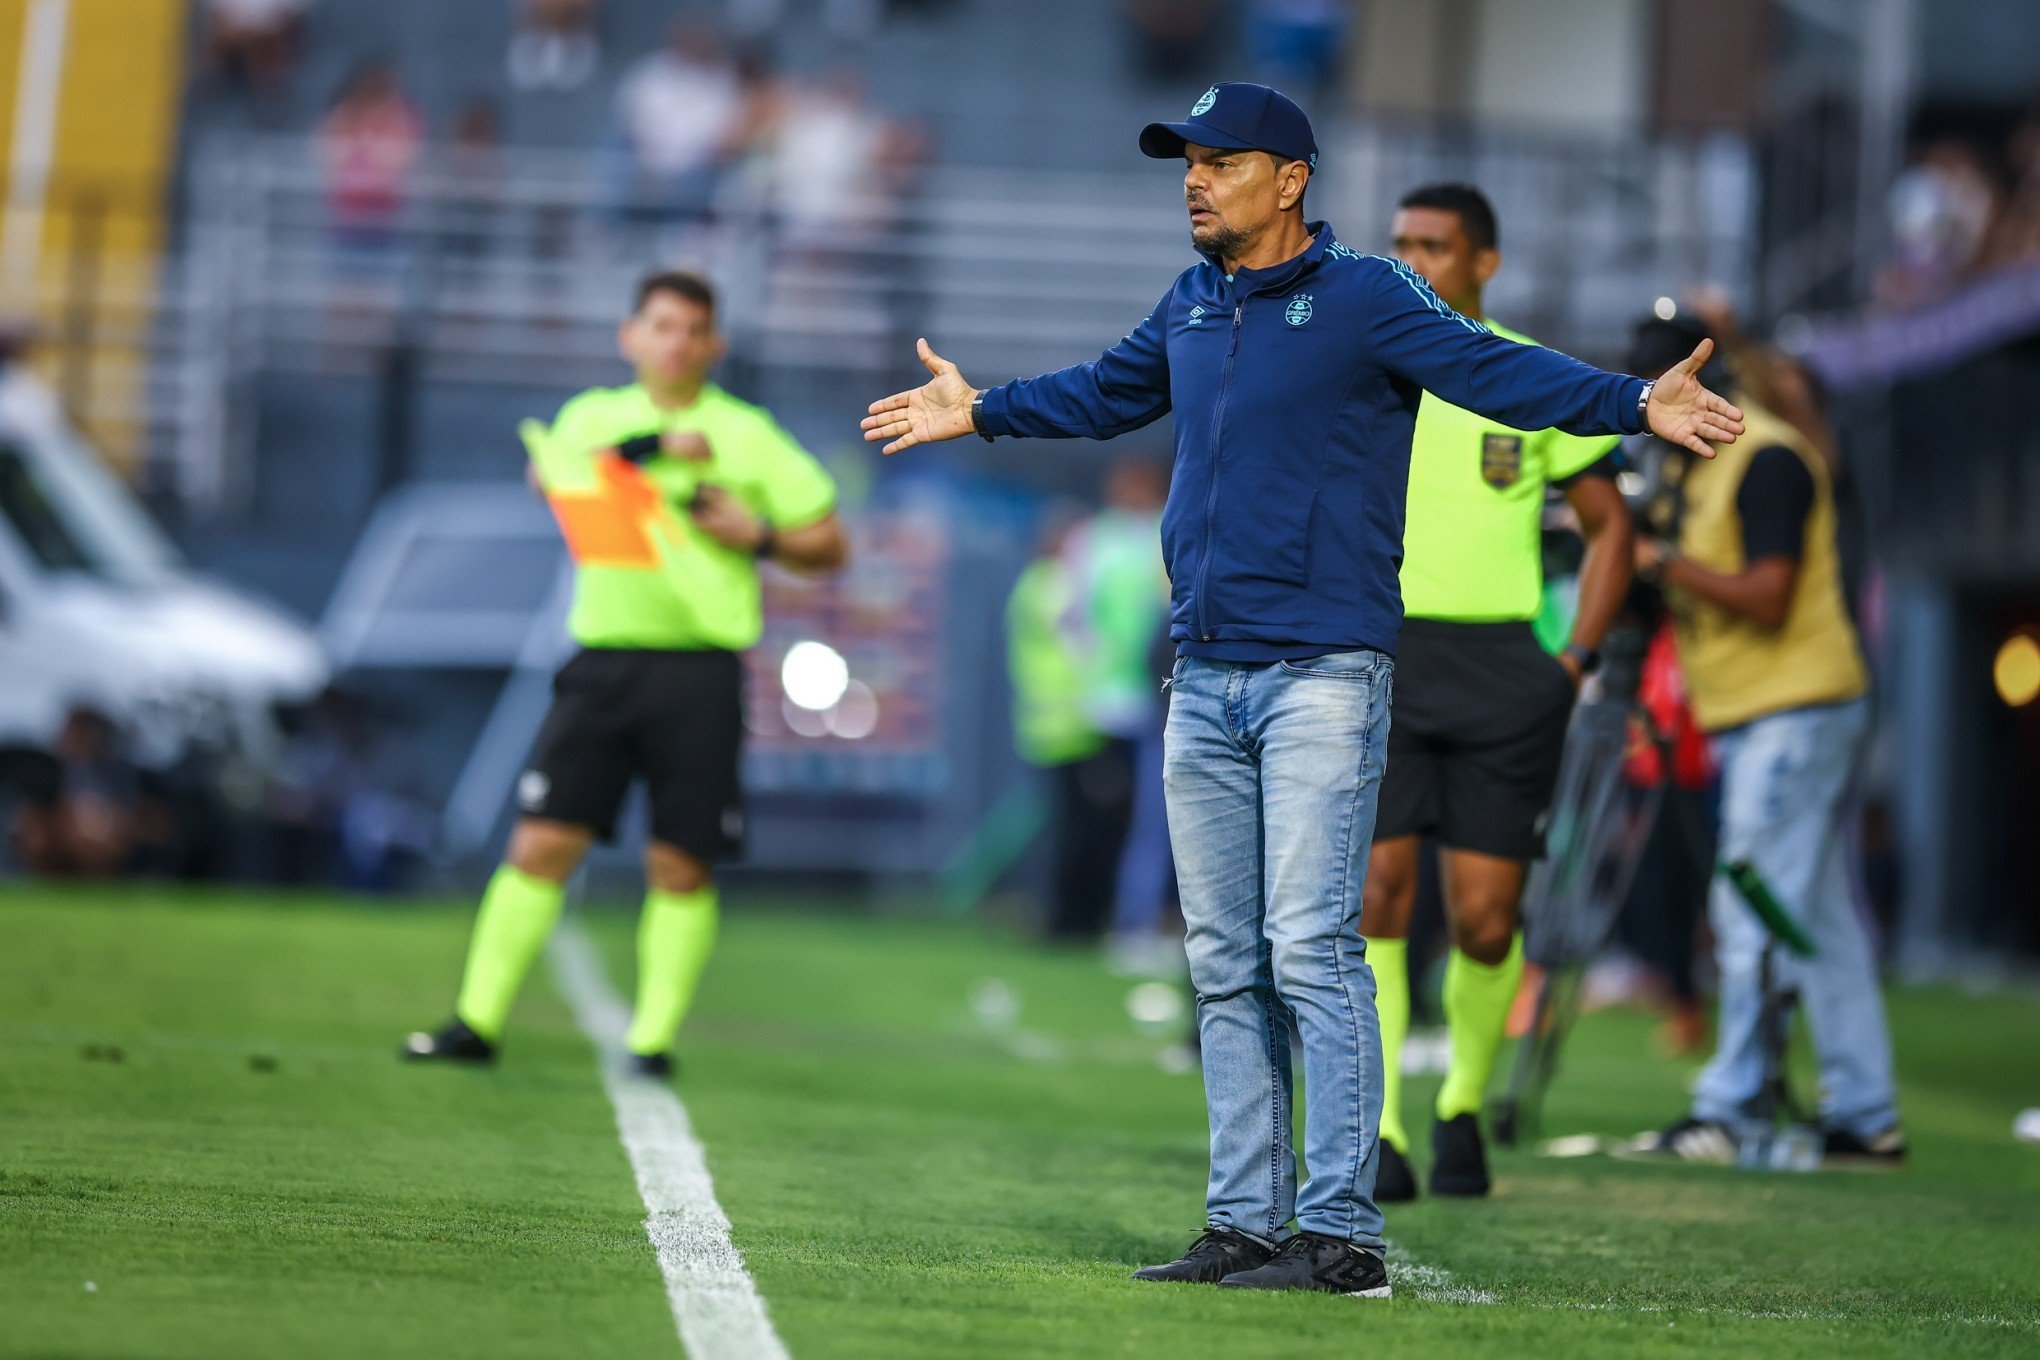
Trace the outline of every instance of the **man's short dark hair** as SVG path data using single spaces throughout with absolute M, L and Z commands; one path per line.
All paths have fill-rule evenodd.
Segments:
M 1464 183 L 1451 182 L 1421 186 L 1405 194 L 1398 204 L 1399 208 L 1419 208 L 1449 211 L 1457 214 L 1469 243 L 1477 250 L 1498 248 L 1498 227 L 1493 205 L 1479 189 Z
M 658 293 L 668 293 L 703 307 L 713 318 L 716 308 L 715 294 L 711 286 L 699 276 L 690 272 L 674 270 L 656 272 L 645 276 L 637 286 L 632 315 L 640 314 L 652 296 Z

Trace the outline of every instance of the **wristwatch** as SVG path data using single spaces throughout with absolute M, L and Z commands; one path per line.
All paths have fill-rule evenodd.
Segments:
M 1637 410 L 1639 418 L 1643 423 L 1646 431 L 1648 430 L 1647 408 L 1656 385 L 1658 379 L 1646 380 L 1639 395 Z
M 1598 649 L 1590 648 L 1578 643 L 1570 643 L 1562 649 L 1562 655 L 1573 660 L 1582 677 L 1593 673 L 1599 666 L 1601 655 Z
M 987 442 L 993 442 L 994 436 L 983 427 L 983 405 L 986 393 L 981 390 L 974 397 L 971 403 L 969 413 L 972 430 Z

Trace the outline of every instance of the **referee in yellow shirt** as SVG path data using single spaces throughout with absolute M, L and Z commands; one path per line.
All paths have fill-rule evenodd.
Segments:
M 561 911 L 565 884 L 595 840 L 610 839 L 624 794 L 639 780 L 648 788 L 652 827 L 644 858 L 647 892 L 639 927 L 637 1004 L 626 1043 L 639 1074 L 663 1078 L 674 1072 L 673 1043 L 713 944 L 719 911 L 713 866 L 739 852 L 746 826 L 739 778 L 744 650 L 758 642 L 762 627 L 758 565 L 767 559 L 806 573 L 833 571 L 847 558 L 832 479 L 766 411 L 737 399 L 707 380 L 724 351 L 712 290 L 696 275 L 666 271 L 642 280 L 618 345 L 637 375 L 630 386 L 586 391 L 566 404 L 550 429 L 528 421 L 522 432 L 538 483 L 551 505 L 575 563 L 575 592 L 567 628 L 581 649 L 555 677 L 553 703 L 514 790 L 520 813 L 506 858 L 483 895 L 453 1020 L 437 1032 L 413 1034 L 403 1052 L 413 1059 L 492 1062 L 515 996 Z
M 1634 525 L 1614 482 L 1614 438 L 1508 428 L 1427 394 L 1422 399 L 1412 445 L 1401 583 L 1405 612 L 1377 827 L 1365 884 L 1361 926 L 1375 974 L 1385 1073 L 1377 1201 L 1404 1201 L 1418 1193 L 1401 1108 L 1400 1051 L 1410 1023 L 1406 937 L 1416 893 L 1421 836 L 1436 839 L 1452 942 L 1443 991 L 1452 1054 L 1432 1130 L 1431 1191 L 1439 1195 L 1484 1196 L 1491 1186 L 1477 1118 L 1523 969 L 1518 907 L 1530 861 L 1539 856 L 1574 696 L 1629 586 Z M 1486 317 L 1482 290 L 1501 264 L 1495 215 L 1485 195 L 1468 185 L 1440 183 L 1404 195 L 1393 222 L 1393 251 L 1459 313 L 1518 343 L 1535 344 Z M 1560 487 L 1578 518 L 1587 545 L 1572 638 L 1558 657 L 1542 650 L 1531 629 L 1542 603 L 1541 528 L 1547 485 Z

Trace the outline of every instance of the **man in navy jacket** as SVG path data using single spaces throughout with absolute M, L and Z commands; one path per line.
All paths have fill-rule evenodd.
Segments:
M 1178 655 L 1166 739 L 1165 778 L 1202 1042 L 1212 1150 L 1206 1230 L 1180 1260 L 1138 1272 L 1140 1278 L 1387 1296 L 1379 1212 L 1373 1201 L 1382 1069 L 1372 981 L 1357 923 L 1385 745 L 1389 693 L 1401 616 L 1398 580 L 1411 435 L 1422 391 L 1517 427 L 1592 435 L 1650 430 L 1703 456 L 1741 432 L 1740 413 L 1695 378 L 1708 346 L 1651 384 L 1501 338 L 1454 312 L 1400 262 L 1354 252 L 1302 211 L 1318 152 L 1307 118 L 1287 97 L 1260 85 L 1216 84 L 1181 123 L 1149 124 L 1140 137 L 1148 156 L 1181 159 L 1193 241 L 1201 255 L 1133 332 L 1093 362 L 979 391 L 920 340 L 928 384 L 873 403 L 862 428 L 889 453 L 961 435 L 1112 438 L 1174 411 L 1174 475 L 1161 529 Z M 1302 1035 L 1310 1180 L 1298 1190 L 1291 1134 L 1290 1014 Z

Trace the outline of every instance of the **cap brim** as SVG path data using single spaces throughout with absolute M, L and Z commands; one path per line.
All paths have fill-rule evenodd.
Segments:
M 1210 147 L 1238 150 L 1256 149 L 1249 144 L 1206 125 L 1191 123 L 1169 123 L 1158 122 L 1147 124 L 1139 136 L 1139 148 L 1149 158 L 1172 159 L 1183 156 L 1187 144 L 1193 143 Z

